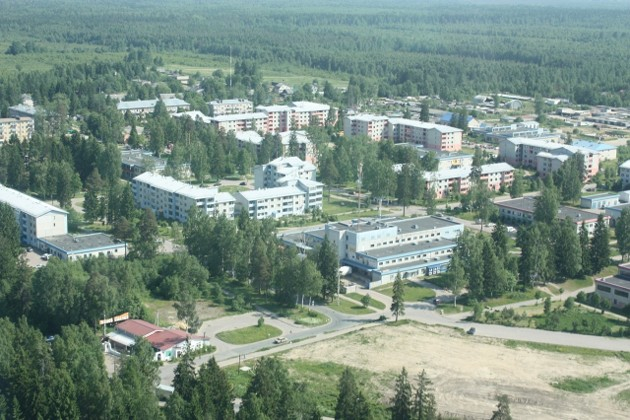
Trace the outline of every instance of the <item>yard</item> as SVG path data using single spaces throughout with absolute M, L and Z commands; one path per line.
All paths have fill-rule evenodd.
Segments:
M 404 298 L 405 302 L 414 302 L 427 300 L 435 297 L 435 291 L 429 288 L 423 286 L 415 282 L 410 281 L 406 280 L 408 281 L 404 281 Z M 375 288 L 374 290 L 387 296 L 392 297 L 393 295 L 393 282 Z
M 379 310 L 382 310 L 386 308 L 386 305 L 382 302 L 378 300 L 371 296 L 370 297 L 370 302 L 368 306 Z M 345 295 L 345 296 L 355 301 L 360 302 L 364 295 L 358 294 L 360 293 L 349 293 Z
M 279 328 L 269 325 L 256 326 L 258 325 L 221 332 L 215 335 L 217 338 L 229 344 L 239 345 L 252 343 L 280 336 L 282 332 Z
M 365 308 L 359 303 L 341 297 L 339 300 L 335 299 L 331 302 L 327 304 L 328 307 L 338 312 L 350 315 L 364 315 L 374 313 L 373 309 Z

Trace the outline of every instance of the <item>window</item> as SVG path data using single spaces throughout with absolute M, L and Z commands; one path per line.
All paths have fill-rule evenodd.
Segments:
M 614 290 L 614 294 L 617 296 L 622 296 L 620 297 L 628 298 L 628 292 L 626 292 L 619 290 Z
M 597 290 L 604 292 L 609 293 L 611 292 L 611 288 L 607 286 L 599 285 L 597 285 Z

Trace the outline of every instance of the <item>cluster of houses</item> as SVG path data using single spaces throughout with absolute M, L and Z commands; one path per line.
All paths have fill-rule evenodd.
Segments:
M 158 216 L 184 223 L 191 207 L 196 207 L 213 216 L 223 215 L 231 219 L 245 211 L 253 219 L 276 218 L 302 215 L 315 209 L 321 210 L 323 201 L 323 184 L 316 180 L 316 166 L 295 157 L 280 157 L 264 165 L 255 166 L 255 190 L 231 193 L 219 192 L 218 187 L 205 187 L 195 186 L 152 172 L 146 172 L 133 178 L 132 189 L 136 205 L 140 208 L 149 208 Z
M 20 231 L 20 239 L 22 243 L 38 250 L 45 254 L 58 257 L 63 260 L 75 260 L 93 256 L 124 257 L 127 253 L 127 243 L 120 241 L 116 241 L 109 236 L 101 233 L 74 235 L 68 234 L 68 212 L 64 210 L 20 192 L 0 185 L 0 202 L 7 204 L 13 209 Z

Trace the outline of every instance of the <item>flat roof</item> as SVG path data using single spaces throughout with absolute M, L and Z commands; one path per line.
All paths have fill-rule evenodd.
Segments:
M 4 202 L 13 208 L 34 217 L 39 217 L 50 212 L 55 212 L 67 215 L 69 212 L 49 204 L 23 193 L 0 184 L 0 202 Z
M 282 197 L 288 196 L 305 195 L 306 193 L 298 188 L 293 186 L 288 186 L 286 187 L 279 187 L 247 191 L 238 192 L 235 194 L 240 195 L 248 201 L 254 201 L 258 200 Z
M 376 121 L 387 121 L 389 117 L 385 116 L 379 116 L 371 114 L 356 114 L 358 115 L 353 115 L 345 117 L 352 121 L 356 120 L 357 121 L 369 122 Z
M 559 206 L 558 217 L 560 219 L 564 219 L 568 217 L 575 222 L 583 220 L 598 219 L 598 214 L 572 207 L 564 206 Z M 511 208 L 534 214 L 536 200 L 532 197 L 523 197 L 510 200 L 495 202 L 496 206 Z M 604 216 L 608 218 L 610 216 Z
M 212 117 L 211 116 L 210 121 L 219 122 L 224 122 L 244 120 L 262 119 L 266 119 L 267 115 L 262 112 L 255 112 L 253 113 L 229 114 Z
M 627 290 L 630 291 L 630 280 L 627 279 L 622 277 L 616 276 L 610 276 L 612 277 L 607 277 L 594 280 L 597 282 L 608 284 L 609 284 L 618 288 L 622 288 Z
M 188 184 L 174 179 L 174 178 L 161 175 L 150 172 L 145 172 L 132 179 L 136 182 L 141 182 L 147 184 L 160 190 L 178 194 L 193 199 L 202 199 L 215 197 L 218 193 L 218 188 L 214 187 L 201 187 Z
M 95 234 L 79 235 L 72 235 L 68 234 L 44 238 L 39 240 L 57 248 L 69 254 L 84 252 L 92 250 L 114 248 L 124 246 L 125 242 L 117 242 L 111 237 L 102 233 L 93 233 Z
M 619 210 L 623 210 L 625 208 L 630 206 L 630 203 L 625 203 L 621 204 L 613 206 L 605 207 L 605 209 Z
M 428 129 L 435 129 L 443 133 L 459 132 L 463 132 L 461 129 L 444 125 L 430 123 L 413 120 L 402 118 L 390 118 L 389 123 L 395 125 L 401 125 L 414 127 L 419 128 Z
M 393 246 L 371 249 L 359 252 L 357 252 L 357 255 L 364 255 L 376 258 L 378 259 L 421 252 L 430 250 L 456 246 L 456 242 L 448 239 L 437 239 L 439 240 L 426 241 L 424 240 L 411 243 L 407 242 Z
M 319 103 L 306 101 L 293 101 L 292 104 L 295 111 L 303 111 L 310 112 L 321 111 L 325 111 L 330 110 L 330 106 L 326 104 Z
M 589 200 L 597 199 L 614 198 L 618 198 L 620 194 L 616 193 L 597 193 L 599 194 L 595 194 L 586 196 L 582 196 L 581 199 L 591 199 Z
M 417 231 L 422 232 L 428 230 L 460 225 L 459 223 L 434 216 L 422 216 L 417 218 L 404 219 L 395 217 L 382 219 L 372 218 L 358 219 L 355 221 L 348 221 L 336 222 L 327 224 L 327 227 L 338 230 L 345 230 L 357 232 L 366 232 L 376 230 L 391 228 L 396 228 L 400 230 L 399 234 L 405 234 Z
M 117 110 L 141 109 L 150 108 L 154 108 L 159 99 L 152 99 L 150 100 L 142 100 L 126 101 L 122 101 L 117 104 Z M 183 100 L 176 98 L 167 98 L 162 101 L 166 107 L 183 106 L 189 106 L 190 104 Z
M 571 145 L 584 148 L 591 149 L 597 151 L 604 151 L 615 150 L 616 146 L 609 145 L 604 143 L 594 142 L 586 140 L 573 140 Z
M 261 144 L 263 140 L 263 138 L 258 132 L 251 130 L 247 130 L 249 131 L 243 131 L 237 132 L 236 131 L 235 136 L 237 140 L 246 142 L 251 143 L 257 145 Z
M 207 103 L 209 105 L 214 105 L 223 104 L 227 105 L 246 104 L 252 104 L 252 102 L 247 99 L 243 99 L 233 98 L 235 99 L 230 99 L 214 100 Z
M 121 153 L 121 160 L 122 164 L 129 165 L 143 165 L 147 159 L 157 167 L 164 167 L 166 164 L 166 160 L 164 159 L 153 156 L 152 152 L 148 151 L 140 150 L 123 150 Z

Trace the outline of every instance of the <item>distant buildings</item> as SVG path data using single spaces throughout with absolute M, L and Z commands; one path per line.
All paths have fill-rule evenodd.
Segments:
M 407 219 L 390 218 L 386 219 L 363 219 L 346 222 L 329 223 L 324 228 L 301 233 L 283 236 L 282 240 L 303 250 L 317 247 L 327 236 L 337 250 L 341 264 L 352 267 L 353 272 L 367 279 L 369 288 L 394 281 L 397 275 L 406 278 L 436 274 L 446 270 L 458 237 L 463 231 L 463 225 L 446 219 L 432 216 Z
M 627 188 L 630 184 L 630 160 L 623 162 L 619 167 L 619 174 L 622 184 L 622 188 Z
M 471 185 L 471 181 L 472 167 L 462 167 L 462 168 L 442 170 L 434 172 L 424 172 L 425 190 L 433 189 L 436 193 L 437 198 L 444 198 L 454 193 L 466 194 L 469 190 Z M 514 168 L 510 165 L 506 163 L 496 163 L 481 166 L 479 180 L 484 183 L 487 187 L 493 191 L 498 191 L 503 187 L 507 188 L 512 184 L 514 177 Z
M 586 196 L 581 197 L 580 203 L 580 207 L 588 209 L 604 209 L 602 208 L 617 206 L 619 203 L 619 194 L 601 193 L 602 194 L 597 194 Z
M 368 114 L 359 114 L 361 115 L 346 116 L 344 119 L 344 134 L 350 137 L 360 135 L 365 135 L 375 141 L 380 141 L 387 137 L 387 132 L 386 128 L 389 120 L 389 118 L 385 116 L 379 116 Z
M 117 109 L 124 114 L 124 113 L 129 112 L 135 115 L 144 115 L 153 113 L 157 102 L 161 100 L 164 104 L 168 113 L 173 114 L 182 111 L 188 111 L 190 108 L 190 104 L 183 100 L 176 98 L 165 98 L 163 99 L 142 100 L 126 101 L 122 101 L 117 104 Z
M 147 171 L 161 173 L 166 167 L 166 160 L 161 158 L 155 157 L 151 152 L 143 150 L 123 150 L 121 154 L 122 178 L 131 181 L 134 177 L 138 176 Z
M 210 116 L 215 117 L 222 115 L 237 114 L 245 114 L 253 112 L 253 103 L 246 99 L 226 99 L 224 100 L 216 100 L 212 101 L 207 104 L 210 112 Z
M 316 168 L 315 166 L 296 157 L 280 157 L 264 165 L 258 165 L 254 168 L 255 182 L 254 184 L 256 189 L 267 188 L 271 188 L 288 185 L 289 182 L 300 179 L 315 181 L 316 177 Z
M 20 142 L 28 140 L 32 137 L 34 130 L 34 120 L 30 117 L 25 117 L 10 118 L 0 118 L 0 144 L 8 142 L 12 135 L 16 136 Z

